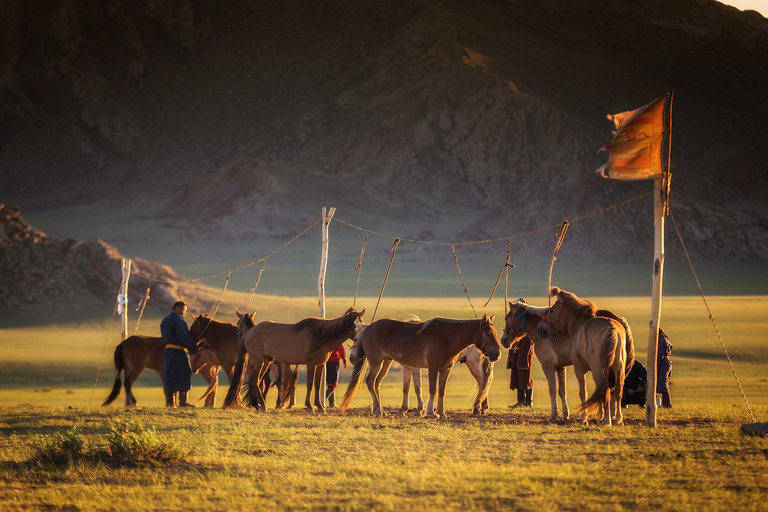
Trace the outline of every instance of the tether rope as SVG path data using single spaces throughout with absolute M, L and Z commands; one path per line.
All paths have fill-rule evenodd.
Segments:
M 147 288 L 145 297 L 137 308 L 137 312 L 140 308 L 140 312 L 139 314 L 134 332 L 134 335 L 136 335 L 138 331 L 146 306 L 147 302 L 150 298 L 150 292 L 152 280 L 150 280 Z
M 229 283 L 231 278 L 231 273 L 229 273 L 226 280 L 219 298 L 211 307 L 208 314 L 208 322 L 205 327 L 200 333 L 196 341 L 198 342 L 203 339 L 203 335 L 207 329 L 213 321 L 217 313 L 222 302 Z
M 374 311 L 371 321 L 372 324 L 375 319 L 379 305 L 385 289 L 392 266 L 397 250 L 400 240 L 398 237 L 394 241 L 390 250 L 391 255 L 390 260 L 380 292 Z
M 469 302 L 475 318 L 477 318 L 477 314 L 473 305 L 463 278 L 458 259 L 454 246 L 452 246 L 452 251 L 456 266 L 464 291 L 465 295 L 466 295 Z
M 113 311 L 112 316 L 108 330 L 98 369 L 97 374 L 91 396 L 90 398 L 88 407 L 90 408 L 92 404 L 93 397 L 100 377 L 100 373 L 103 365 L 103 359 L 106 352 L 106 349 L 111 332 L 119 301 L 117 298 Z M 122 290 L 122 282 L 118 291 L 118 296 Z
M 186 284 L 198 282 L 234 273 L 267 260 L 267 259 L 276 254 L 309 231 L 324 219 L 320 218 L 313 223 L 300 233 L 284 244 L 264 257 L 243 265 L 234 269 L 203 277 L 181 281 L 171 281 L 158 279 L 155 277 L 132 271 L 131 273 L 137 276 L 147 279 L 151 279 L 158 283 L 160 283 L 172 285 L 178 289 L 177 284 Z
M 353 308 L 355 307 L 358 294 L 359 287 L 361 274 L 361 270 L 363 263 L 365 253 L 368 240 L 368 233 L 366 230 L 365 238 L 362 245 L 359 261 L 355 269 L 357 273 L 357 280 L 353 302 L 352 307 Z
M 708 313 L 709 313 L 709 318 L 712 323 L 717 335 L 739 389 L 752 421 L 756 423 L 756 419 L 753 413 L 736 372 L 730 356 L 725 345 L 720 332 L 703 291 L 702 287 L 694 267 L 690 256 L 674 217 L 670 211 L 670 217 L 683 250 L 698 287 L 701 296 L 703 300 Z
M 258 286 L 266 265 L 267 259 L 265 258 L 263 262 L 257 278 L 254 283 L 250 291 L 249 299 L 244 309 L 244 313 L 247 313 L 253 296 Z
M 557 257 L 558 252 L 560 249 L 570 224 L 568 220 L 565 220 L 562 224 L 561 228 L 556 235 L 558 239 L 551 261 L 548 276 L 548 285 L 546 294 L 548 298 L 549 307 L 551 307 L 551 298 L 550 291 L 552 287 L 551 282 L 554 264 Z
M 499 275 L 494 285 L 488 300 L 481 308 L 486 308 L 493 298 L 497 289 L 499 283 L 502 275 L 505 275 L 505 305 L 504 303 L 505 311 L 505 315 L 506 317 L 508 294 L 507 295 L 508 287 L 508 281 L 509 267 L 514 268 L 515 264 L 511 264 L 511 239 L 508 239 L 508 250 L 506 256 L 506 262 L 501 268 Z

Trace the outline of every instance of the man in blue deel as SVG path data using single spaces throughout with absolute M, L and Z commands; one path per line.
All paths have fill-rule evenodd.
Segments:
M 174 304 L 172 311 L 161 323 L 160 327 L 164 346 L 164 390 L 166 398 L 166 407 L 177 407 L 175 397 L 177 391 L 179 393 L 178 407 L 196 407 L 188 402 L 188 393 L 191 388 L 191 379 L 192 371 L 189 353 L 195 354 L 199 347 L 191 338 L 187 325 L 183 318 L 187 311 L 187 307 L 184 302 L 180 301 Z

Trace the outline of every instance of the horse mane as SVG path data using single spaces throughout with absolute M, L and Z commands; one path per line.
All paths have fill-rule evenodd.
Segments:
M 458 319 L 439 317 L 435 317 L 425 321 L 424 321 L 422 326 L 416 334 L 421 334 L 426 328 L 434 322 L 437 321 L 451 324 L 455 324 L 479 321 L 479 319 Z
M 206 320 L 210 322 L 211 325 L 223 325 L 234 326 L 233 322 L 223 321 L 217 320 L 208 316 L 204 314 L 202 314 L 195 318 L 195 322 L 199 320 L 202 321 Z
M 550 291 L 550 295 L 562 299 L 563 307 L 570 310 L 573 313 L 579 316 L 587 316 L 594 317 L 596 313 L 597 309 L 595 304 L 589 300 L 581 299 L 574 294 L 560 289 L 554 286 Z
M 359 315 L 356 311 L 352 310 L 337 318 L 328 320 L 314 317 L 307 318 L 293 325 L 295 332 L 300 332 L 305 329 L 309 329 L 312 336 L 312 340 L 306 352 L 311 352 L 321 347 L 327 343 L 347 335 L 352 330 Z
M 539 317 L 541 317 L 549 311 L 550 307 L 537 307 L 524 302 L 525 301 L 517 301 L 511 305 L 516 308 L 520 308 L 525 310 L 526 312 L 531 313 Z

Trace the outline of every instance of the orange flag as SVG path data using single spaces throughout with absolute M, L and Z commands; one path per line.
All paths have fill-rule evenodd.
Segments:
M 602 148 L 597 152 L 610 151 L 608 163 L 596 171 L 603 177 L 620 180 L 641 180 L 659 178 L 665 171 L 666 159 L 662 158 L 662 149 L 665 145 L 669 136 L 668 123 L 670 96 L 669 94 L 639 109 L 608 116 L 615 126 L 615 137 L 611 145 Z

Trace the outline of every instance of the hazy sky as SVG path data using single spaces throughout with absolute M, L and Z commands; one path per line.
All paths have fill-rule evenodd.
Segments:
M 739 9 L 744 10 L 754 10 L 760 12 L 764 17 L 768 17 L 768 0 L 729 0 L 727 1 L 722 1 L 722 3 L 733 6 Z

